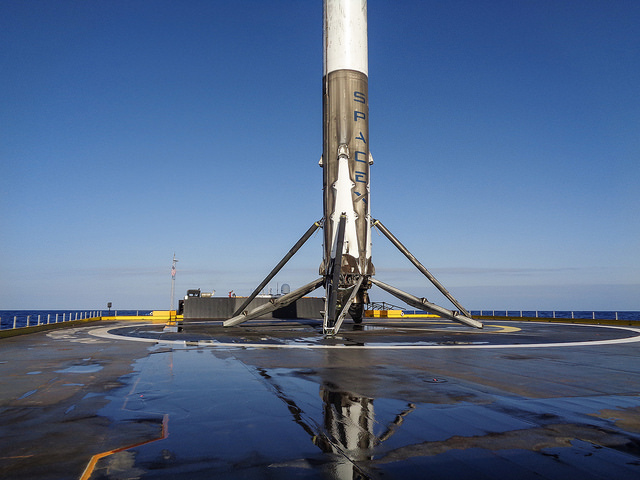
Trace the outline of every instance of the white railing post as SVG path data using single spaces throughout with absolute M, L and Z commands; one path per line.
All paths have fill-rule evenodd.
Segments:
M 29 327 L 30 325 L 30 315 L 28 315 L 27 318 L 26 326 Z
M 38 321 L 37 325 L 40 326 L 41 322 L 41 316 L 39 313 L 38 317 Z
M 14 316 L 13 329 L 17 328 L 16 327 L 17 321 L 17 316 Z

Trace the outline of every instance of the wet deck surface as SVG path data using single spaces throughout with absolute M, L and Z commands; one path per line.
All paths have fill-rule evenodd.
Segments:
M 5 478 L 128 478 L 399 478 L 638 479 L 640 470 L 640 329 L 489 321 L 483 332 L 449 323 L 413 320 L 369 322 L 361 330 L 346 322 L 338 338 L 323 338 L 317 322 L 255 322 L 227 330 L 218 324 L 185 324 L 182 333 L 164 333 L 159 325 L 99 324 L 0 340 L 0 477 Z

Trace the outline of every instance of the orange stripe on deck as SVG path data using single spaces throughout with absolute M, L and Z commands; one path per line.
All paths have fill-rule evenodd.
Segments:
M 168 436 L 168 425 L 169 415 L 165 414 L 163 417 L 161 436 L 158 438 L 115 449 L 107 451 L 97 454 L 92 457 L 79 480 L 88 480 L 92 475 L 98 461 L 103 458 L 119 452 L 154 442 L 160 440 L 166 439 Z

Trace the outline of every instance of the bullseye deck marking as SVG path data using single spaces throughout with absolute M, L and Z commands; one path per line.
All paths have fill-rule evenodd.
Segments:
M 115 340 L 125 340 L 161 344 L 168 344 L 186 346 L 229 348 L 314 349 L 339 349 L 343 348 L 356 349 L 397 350 L 464 349 L 551 348 L 564 347 L 595 346 L 632 343 L 640 342 L 640 329 L 628 327 L 567 324 L 552 324 L 576 327 L 584 327 L 584 326 L 628 331 L 637 334 L 630 337 L 606 340 L 595 340 L 568 342 L 559 342 L 524 344 L 499 344 L 421 345 L 409 343 L 382 344 L 378 343 L 370 345 L 328 345 L 292 343 L 288 344 L 240 343 L 219 342 L 215 340 L 201 340 L 197 341 L 181 340 L 169 340 L 119 335 L 110 333 L 115 327 L 111 326 L 91 329 L 89 333 L 93 336 Z M 148 326 L 148 324 L 137 324 L 130 327 L 137 327 Z

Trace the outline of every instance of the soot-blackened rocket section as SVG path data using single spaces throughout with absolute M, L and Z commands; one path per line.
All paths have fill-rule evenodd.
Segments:
M 323 313 L 323 331 L 330 336 L 337 333 L 348 312 L 356 323 L 362 322 L 365 304 L 369 303 L 368 290 L 372 285 L 376 285 L 412 306 L 473 327 L 482 328 L 482 324 L 472 318 L 464 308 L 380 221 L 372 219 L 370 199 L 370 168 L 373 163 L 370 151 L 369 124 L 367 7 L 366 0 L 323 0 L 323 149 L 320 164 L 323 170 L 323 219 L 314 223 L 271 272 L 224 325 L 233 326 L 290 304 L 321 286 L 325 288 L 325 309 Z M 453 311 L 412 295 L 375 279 L 371 248 L 371 229 L 375 225 L 459 310 Z M 323 258 L 320 267 L 320 277 L 284 296 L 272 299 L 270 303 L 249 311 L 245 310 L 249 304 L 317 229 L 322 227 L 324 231 Z

